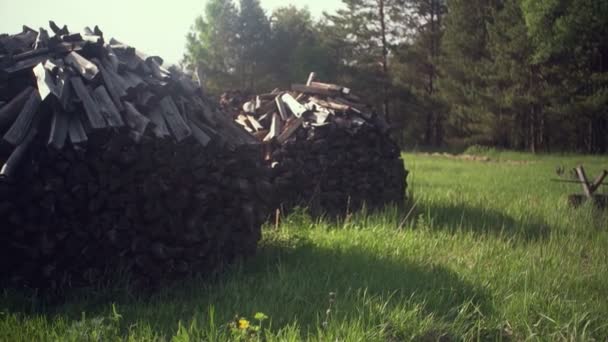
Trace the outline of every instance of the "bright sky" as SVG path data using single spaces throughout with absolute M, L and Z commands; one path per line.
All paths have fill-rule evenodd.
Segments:
M 169 1 L 137 0 L 109 0 L 91 1 L 77 0 L 0 0 L 0 33 L 18 33 L 24 24 L 36 29 L 43 27 L 48 30 L 48 20 L 53 20 L 60 26 L 67 25 L 71 32 L 81 32 L 84 27 L 99 25 L 107 40 L 112 37 L 136 47 L 143 52 L 163 57 L 166 62 L 177 63 L 183 55 L 186 35 L 195 18 L 203 12 L 207 0 L 177 0 Z M 340 0 L 310 0 L 306 1 L 288 0 L 260 0 L 267 13 L 278 7 L 292 4 L 299 7 L 308 6 L 314 16 L 319 17 L 323 11 L 331 12 L 340 7 Z

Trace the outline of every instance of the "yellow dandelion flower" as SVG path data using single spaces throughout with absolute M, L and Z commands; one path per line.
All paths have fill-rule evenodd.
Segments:
M 249 328 L 250 324 L 251 323 L 247 320 L 242 318 L 238 322 L 239 329 L 244 330 Z

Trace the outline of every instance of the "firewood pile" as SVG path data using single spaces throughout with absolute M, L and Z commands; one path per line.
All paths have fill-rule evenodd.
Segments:
M 299 204 L 309 208 L 315 214 L 343 215 L 366 206 L 371 209 L 382 207 L 389 203 L 400 203 L 404 200 L 407 174 L 397 145 L 390 139 L 386 122 L 347 88 L 338 85 L 315 82 L 313 72 L 306 84 L 294 84 L 289 91 L 275 90 L 268 94 L 247 97 L 240 93 L 223 94 L 221 102 L 225 111 L 232 114 L 234 120 L 264 144 L 265 160 L 272 171 L 272 179 L 279 205 L 287 209 Z M 235 96 L 246 97 L 239 106 L 235 106 Z
M 268 170 L 262 165 L 260 144 L 223 114 L 205 97 L 192 79 L 175 68 L 164 69 L 161 57 L 147 56 L 134 48 L 113 39 L 107 41 L 98 27 L 77 34 L 50 21 L 51 33 L 26 27 L 16 35 L 0 35 L 0 215 L 0 282 L 29 286 L 62 288 L 95 282 L 105 279 L 118 269 L 126 270 L 139 284 L 150 285 L 185 274 L 214 272 L 235 258 L 253 253 L 260 236 L 260 227 L 268 211 L 270 186 Z

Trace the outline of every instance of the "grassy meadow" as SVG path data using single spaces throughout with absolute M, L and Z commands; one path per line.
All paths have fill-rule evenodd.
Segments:
M 565 155 L 537 155 L 479 150 L 490 158 L 468 158 L 407 152 L 404 157 L 410 176 L 408 180 L 410 200 L 405 209 L 389 208 L 380 213 L 358 213 L 344 221 L 312 220 L 303 210 L 285 218 L 277 230 L 273 225 L 266 226 L 257 256 L 232 267 L 212 281 L 192 279 L 148 295 L 120 287 L 76 291 L 60 304 L 50 304 L 34 295 L 5 290 L 0 296 L 0 341 L 302 341 L 410 341 L 498 340 L 507 341 L 538 340 L 608 340 L 608 211 L 601 212 L 588 205 L 574 210 L 567 205 L 566 194 L 581 191 L 579 185 L 551 182 L 558 165 L 570 168 L 583 163 L 590 178 L 608 166 L 608 157 Z

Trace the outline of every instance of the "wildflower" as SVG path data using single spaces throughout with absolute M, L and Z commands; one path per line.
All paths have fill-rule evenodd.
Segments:
M 254 317 L 257 320 L 261 322 L 262 321 L 268 319 L 268 316 L 261 312 L 257 312 Z
M 239 329 L 244 330 L 248 329 L 250 325 L 250 322 L 247 320 L 243 318 L 241 318 L 240 320 L 239 318 L 238 325 Z

